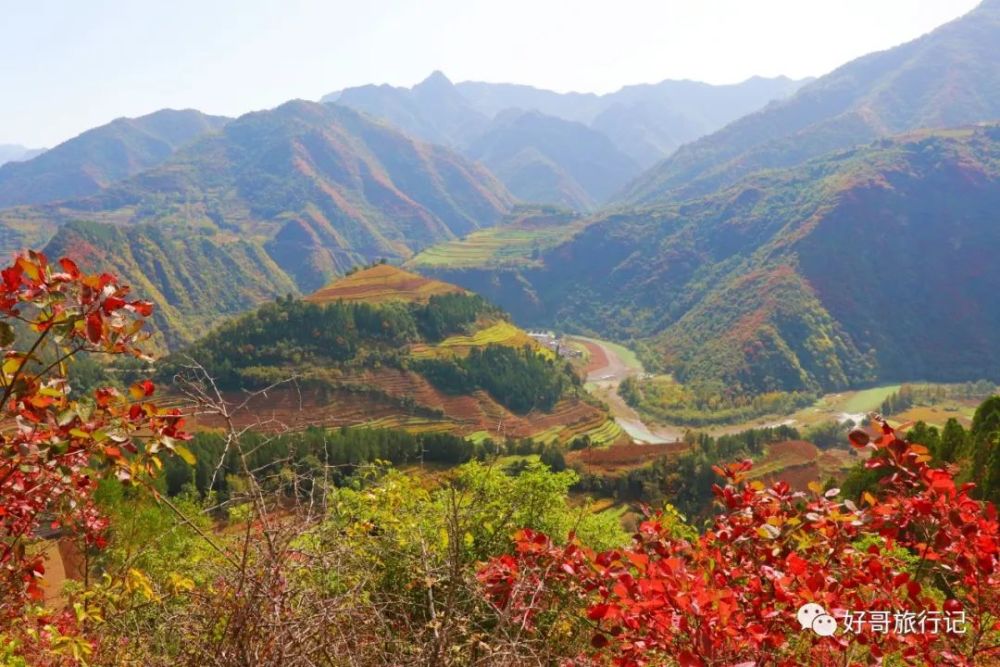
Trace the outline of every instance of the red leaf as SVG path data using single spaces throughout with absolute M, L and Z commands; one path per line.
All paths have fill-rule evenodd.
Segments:
M 151 380 L 147 379 L 131 385 L 129 389 L 130 395 L 137 400 L 144 397 L 147 397 L 153 394 L 155 390 L 155 385 Z
M 81 273 L 76 263 L 71 259 L 64 257 L 59 260 L 59 263 L 65 272 L 71 276 L 71 278 L 75 279 L 80 277 Z
M 125 300 L 118 297 L 110 296 L 103 301 L 102 305 L 102 309 L 105 315 L 110 315 L 115 311 L 125 306 L 126 304 Z
M 146 301 L 137 301 L 132 301 L 131 305 L 138 314 L 144 317 L 149 317 L 153 311 L 153 303 Z
M 786 559 L 786 564 L 792 573 L 798 575 L 804 574 L 808 567 L 808 562 L 796 554 L 797 553 L 791 552 Z
M 87 336 L 91 343 L 96 344 L 100 342 L 103 336 L 103 321 L 101 316 L 97 311 L 89 315 L 86 322 L 87 328 Z
M 592 620 L 600 620 L 605 618 L 610 614 L 611 606 L 607 604 L 598 604 L 589 608 L 587 612 L 587 617 Z
M 36 583 L 32 582 L 27 585 L 27 594 L 32 600 L 40 602 L 44 600 L 45 595 L 43 590 Z
M 868 433 L 865 429 L 859 427 L 851 430 L 848 435 L 849 443 L 858 448 L 863 448 L 868 445 L 871 439 Z
M 677 656 L 680 667 L 703 667 L 704 663 L 699 656 L 696 655 L 689 651 L 683 651 Z

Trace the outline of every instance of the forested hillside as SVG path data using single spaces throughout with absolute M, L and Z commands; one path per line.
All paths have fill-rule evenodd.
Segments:
M 603 409 L 585 402 L 580 378 L 570 366 L 509 322 L 505 313 L 475 294 L 383 264 L 375 264 L 340 279 L 303 300 L 284 297 L 230 321 L 160 363 L 159 380 L 168 381 L 195 361 L 229 393 L 261 389 L 278 382 L 242 419 L 273 412 L 298 426 L 373 426 L 402 428 L 418 432 L 448 432 L 477 439 L 536 436 L 541 443 L 566 443 L 579 436 L 609 443 L 622 434 Z
M 391 128 L 348 109 L 305 102 L 290 102 L 274 110 L 249 114 L 181 150 L 163 164 L 84 199 L 0 211 L 0 234 L 7 249 L 49 241 L 52 250 L 77 254 L 86 262 L 108 262 L 152 299 L 163 295 L 167 308 L 157 321 L 170 341 L 192 340 L 214 316 L 248 309 L 273 295 L 312 290 L 356 265 L 382 257 L 404 259 L 425 246 L 498 223 L 512 205 L 512 196 L 486 170 L 443 148 L 417 142 Z M 209 286 L 197 277 L 214 275 Z M 177 290 L 179 284 L 192 285 L 190 290 Z M 79 220 L 88 221 L 85 226 L 69 224 Z
M 45 249 L 54 256 L 72 254 L 86 267 L 105 267 L 123 278 L 139 293 L 161 305 L 150 318 L 159 350 L 176 349 L 191 343 L 217 325 L 220 318 L 242 313 L 256 304 L 299 292 L 296 284 L 268 255 L 260 244 L 240 239 L 224 241 L 214 235 L 176 234 L 153 224 L 123 226 L 83 222 L 71 222 L 61 227 Z
M 650 359 L 684 380 L 719 380 L 749 390 L 839 388 L 876 379 L 954 379 L 1000 375 L 1000 362 L 987 331 L 996 331 L 1000 315 L 988 290 L 1000 279 L 988 251 L 1000 242 L 995 222 L 1000 178 L 1000 131 L 995 125 L 951 131 L 913 133 L 820 158 L 795 169 L 760 173 L 709 197 L 665 207 L 625 210 L 602 215 L 575 229 L 569 239 L 540 250 L 535 260 L 506 266 L 487 257 L 479 268 L 448 268 L 447 262 L 421 265 L 431 273 L 487 295 L 526 323 L 552 324 L 647 342 Z M 902 321 L 925 323 L 900 337 L 874 323 L 887 314 Z
M 202 135 L 219 130 L 230 118 L 207 115 L 194 110 L 163 110 L 136 118 L 120 118 L 108 124 L 87 131 L 29 160 L 0 165 L 0 208 L 28 204 L 37 204 L 92 195 L 114 183 L 125 179 L 145 169 L 161 164 L 179 148 Z

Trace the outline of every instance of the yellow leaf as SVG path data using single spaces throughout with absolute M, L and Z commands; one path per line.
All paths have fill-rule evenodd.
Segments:
M 176 454 L 190 466 L 194 466 L 196 463 L 196 457 L 185 445 L 178 443 L 173 446 L 174 453 Z
M 814 480 L 814 481 L 809 482 L 807 486 L 809 490 L 813 491 L 814 493 L 818 494 L 822 493 L 823 486 L 819 482 Z
M 758 527 L 756 531 L 759 536 L 763 538 L 775 539 L 780 535 L 780 531 L 772 525 L 766 523 L 765 525 Z
M 873 506 L 877 503 L 876 499 L 870 492 L 866 491 L 863 494 L 863 499 L 868 505 Z
M 20 367 L 22 363 L 22 355 L 16 355 L 7 358 L 2 365 L 2 370 L 5 375 L 13 375 Z
M 189 578 L 183 576 L 176 573 L 170 573 L 169 578 L 171 587 L 175 593 L 186 591 L 190 591 L 194 589 L 195 585 L 194 581 Z
M 16 262 L 22 269 L 26 275 L 33 280 L 38 280 L 41 275 L 39 268 L 35 263 L 25 258 L 21 257 Z
M 129 568 L 126 587 L 129 592 L 134 592 L 138 591 L 144 597 L 148 600 L 154 600 L 158 597 L 153 589 L 150 581 L 143 571 L 133 568 Z

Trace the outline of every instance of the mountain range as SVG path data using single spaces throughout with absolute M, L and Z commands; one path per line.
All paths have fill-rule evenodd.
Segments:
M 575 210 L 589 210 L 615 193 L 640 171 L 638 164 L 616 148 L 607 136 L 580 123 L 560 119 L 534 111 L 524 112 L 513 110 L 500 114 L 484 133 L 466 147 L 465 155 L 482 162 L 521 200 L 558 205 Z
M 199 136 L 220 129 L 229 118 L 207 115 L 197 111 L 164 109 L 139 118 L 120 118 L 108 124 L 87 131 L 27 161 L 9 162 L 0 166 L 0 208 L 19 205 L 43 203 L 91 195 L 116 182 L 162 163 L 180 147 Z
M 619 199 L 622 204 L 645 204 L 670 200 L 678 201 L 712 192 L 756 170 L 791 166 L 828 152 L 868 142 L 879 137 L 922 128 L 942 128 L 1000 119 L 1000 1 L 988 0 L 969 13 L 917 39 L 891 49 L 863 56 L 800 88 L 794 95 L 740 119 L 715 133 L 688 144 L 638 178 Z
M 49 251 L 81 256 L 85 263 L 114 269 L 159 303 L 169 304 L 157 321 L 171 345 L 189 342 L 223 314 L 235 313 L 275 295 L 315 289 L 335 275 L 376 258 L 405 259 L 421 248 L 496 223 L 510 210 L 514 200 L 499 182 L 482 167 L 442 147 L 415 141 L 386 125 L 346 108 L 295 100 L 270 111 L 247 114 L 179 149 L 159 165 L 105 188 L 90 197 L 0 211 L 0 224 L 5 250 L 48 242 Z
M 594 332 L 611 338 L 636 340 L 649 361 L 684 382 L 720 381 L 737 390 L 756 392 L 782 390 L 835 390 L 881 380 L 951 380 L 1000 376 L 1000 359 L 995 333 L 1000 325 L 1000 302 L 991 296 L 1000 279 L 1000 271 L 991 256 L 1000 243 L 996 212 L 1000 206 L 1000 125 L 987 125 L 954 130 L 917 132 L 826 155 L 790 169 L 760 172 L 706 197 L 656 207 L 616 210 L 571 225 L 523 225 L 522 234 L 535 237 L 523 246 L 521 259 L 483 254 L 478 265 L 468 261 L 451 269 L 436 248 L 416 257 L 411 264 L 431 275 L 477 290 L 512 312 L 519 322 Z
M 997 246 L 998 152 L 1000 110 L 1000 0 L 989 0 L 964 16 L 904 45 L 860 58 L 802 87 L 798 92 L 686 146 L 639 177 L 605 212 L 552 226 L 537 219 L 519 221 L 515 244 L 499 255 L 488 231 L 417 256 L 410 265 L 490 296 L 527 324 L 567 327 L 637 342 L 650 364 L 669 371 L 683 382 L 721 382 L 737 391 L 833 390 L 880 380 L 959 379 L 1000 376 L 995 338 L 1000 312 L 988 286 L 1000 282 L 986 255 Z
M 485 294 L 526 323 L 562 327 L 636 342 L 651 367 L 669 371 L 683 382 L 723 382 L 745 392 L 836 389 L 884 379 L 953 379 L 1000 373 L 989 333 L 999 323 L 987 287 L 999 279 L 982 254 L 997 244 L 989 217 L 996 208 L 996 124 L 1000 114 L 1000 55 L 1000 0 L 989 0 L 970 13 L 910 43 L 854 61 L 682 148 L 624 188 L 624 177 L 642 166 L 612 138 L 608 116 L 641 108 L 660 121 L 656 99 L 698 119 L 698 133 L 721 122 L 742 101 L 796 82 L 755 79 L 731 88 L 676 82 L 626 88 L 609 96 L 555 93 L 522 86 L 451 82 L 439 72 L 411 90 L 372 85 L 340 92 L 334 104 L 294 101 L 232 120 L 170 110 L 97 128 L 28 161 L 0 167 L 13 202 L 44 196 L 46 202 L 0 208 L 0 251 L 31 245 L 117 271 L 162 306 L 155 321 L 165 348 L 183 347 L 227 316 L 281 295 L 308 293 L 356 266 L 384 257 Z M 888 311 L 907 323 L 933 323 L 887 334 L 879 318 Z M 382 108 L 391 121 L 350 107 Z M 617 192 L 613 206 L 584 213 Z M 66 182 L 87 193 L 64 198 Z M 725 112 L 713 111 L 711 100 L 728 100 Z M 433 144 L 409 136 L 401 128 L 447 145 Z M 640 132 L 642 123 L 622 119 L 623 126 Z M 517 198 L 558 203 L 524 206 Z M 956 320 L 970 325 L 951 336 Z
M 756 77 L 739 84 L 718 86 L 689 81 L 666 81 L 656 84 L 630 86 L 606 95 L 555 92 L 521 85 L 468 82 L 453 84 L 442 72 L 435 72 L 413 88 L 367 85 L 327 94 L 322 101 L 351 107 L 381 118 L 422 139 L 449 146 L 483 162 L 498 174 L 513 194 L 528 202 L 563 204 L 579 210 L 594 209 L 649 165 L 673 152 L 681 144 L 708 133 L 797 89 L 803 82 L 780 77 L 772 79 Z M 503 145 L 500 151 L 485 149 Z M 509 139 L 515 148 L 506 148 Z

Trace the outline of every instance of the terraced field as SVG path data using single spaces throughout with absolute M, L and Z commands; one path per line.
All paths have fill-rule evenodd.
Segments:
M 465 291 L 454 285 L 424 277 L 387 264 L 379 264 L 339 279 L 327 286 L 306 297 L 305 300 L 317 303 L 329 303 L 341 300 L 352 302 L 361 301 L 376 303 L 391 301 L 425 302 L 435 295 Z
M 599 474 L 618 473 L 640 467 L 663 457 L 677 455 L 687 450 L 690 446 L 683 442 L 656 444 L 617 444 L 609 447 L 580 450 L 571 452 L 566 456 L 567 462 L 581 462 L 585 469 Z
M 615 420 L 608 418 L 604 412 L 575 399 L 563 399 L 550 414 L 540 415 L 534 421 L 535 427 L 543 429 L 532 437 L 537 441 L 551 443 L 566 444 L 577 438 L 588 437 L 594 445 L 608 445 L 629 439 Z
M 622 441 L 625 435 L 603 410 L 576 398 L 563 398 L 550 413 L 535 411 L 520 416 L 508 410 L 482 390 L 469 395 L 449 395 L 438 390 L 417 373 L 385 368 L 342 376 L 334 388 L 302 390 L 291 388 L 273 390 L 251 402 L 233 418 L 238 427 L 253 427 L 258 430 L 276 432 L 288 429 L 296 430 L 313 426 L 333 428 L 342 427 L 397 428 L 412 432 L 450 432 L 477 440 L 529 437 L 542 442 L 565 445 L 578 437 L 588 436 L 593 443 L 601 445 Z M 223 426 L 220 422 L 202 416 L 194 428 L 209 429 Z M 234 404 L 243 399 L 242 395 L 234 394 L 227 397 Z
M 835 479 L 842 477 L 859 459 L 852 451 L 845 449 L 835 449 L 821 450 L 809 442 L 797 440 L 779 442 L 769 445 L 765 456 L 755 463 L 750 473 L 751 478 L 760 479 L 766 483 L 782 480 L 789 483 L 793 490 L 804 491 L 812 480 L 823 482 L 831 477 Z
M 922 421 L 930 425 L 942 428 L 949 419 L 954 418 L 966 428 L 971 427 L 973 416 L 979 401 L 975 400 L 967 401 L 950 401 L 942 405 L 922 406 L 916 406 L 897 415 L 890 422 L 894 424 L 899 423 Z
M 530 266 L 539 265 L 538 253 L 566 241 L 586 225 L 584 221 L 566 213 L 545 215 L 527 215 L 509 224 L 476 231 L 461 239 L 432 246 L 419 253 L 405 264 L 408 268 L 466 268 L 490 266 Z

